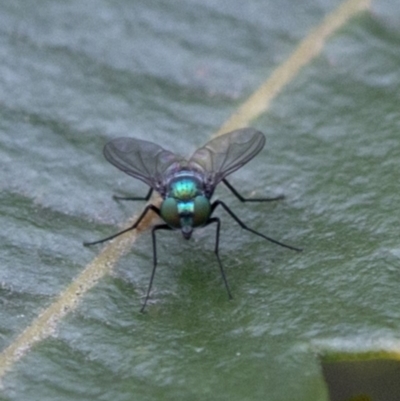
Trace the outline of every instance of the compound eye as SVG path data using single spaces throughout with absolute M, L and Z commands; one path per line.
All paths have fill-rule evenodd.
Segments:
M 204 196 L 196 196 L 194 200 L 194 207 L 193 226 L 200 226 L 205 224 L 209 218 L 210 216 L 211 210 L 211 206 L 209 200 L 209 199 Z
M 162 202 L 160 210 L 161 216 L 166 223 L 172 227 L 176 228 L 180 228 L 180 217 L 178 211 L 177 203 L 175 199 L 171 198 L 167 198 Z

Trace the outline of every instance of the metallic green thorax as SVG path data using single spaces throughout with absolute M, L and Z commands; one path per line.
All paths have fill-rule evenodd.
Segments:
M 181 229 L 182 233 L 186 239 L 190 238 L 194 227 L 200 226 L 206 224 L 210 216 L 211 208 L 209 200 L 204 194 L 203 184 L 200 178 L 196 176 L 193 172 L 187 171 L 174 176 L 168 184 L 165 198 L 160 208 L 161 216 L 170 227 L 178 229 Z
M 186 200 L 192 200 L 195 196 L 199 195 L 201 191 L 199 188 L 199 183 L 192 177 L 182 177 L 175 181 L 171 181 L 170 188 L 169 196 L 170 196 L 183 201 Z

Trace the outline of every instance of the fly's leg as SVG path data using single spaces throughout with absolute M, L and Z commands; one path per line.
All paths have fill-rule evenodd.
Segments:
M 221 273 L 224 282 L 228 295 L 229 299 L 233 299 L 223 267 L 222 263 L 219 256 L 219 246 L 220 228 L 221 222 L 220 224 L 220 219 L 216 217 L 211 217 L 206 224 L 207 225 L 208 225 L 212 223 L 216 223 L 217 224 L 216 235 L 215 250 L 214 251 L 217 258 Z
M 136 228 L 151 209 L 154 212 L 158 215 L 160 215 L 160 211 L 156 206 L 152 205 L 148 205 L 144 210 L 135 223 L 130 227 L 115 234 L 97 241 L 83 243 L 84 246 L 89 246 L 105 242 L 113 239 L 123 234 Z M 157 225 L 152 228 L 153 255 L 153 268 L 147 292 L 146 296 L 145 301 L 140 311 L 143 312 L 145 308 L 150 295 L 151 290 L 153 281 L 155 274 L 157 263 L 156 239 L 155 232 L 160 229 L 171 230 L 169 226 L 165 224 Z
M 235 196 L 242 202 L 264 202 L 275 201 L 284 199 L 284 195 L 280 195 L 276 197 L 270 198 L 245 198 L 225 179 L 221 180 Z
M 265 239 L 273 243 L 286 248 L 296 251 L 300 252 L 303 250 L 302 249 L 291 246 L 278 241 L 267 236 L 257 231 L 250 228 L 237 217 L 225 203 L 219 200 L 216 200 L 211 206 L 211 213 L 213 213 L 216 208 L 220 205 L 221 205 L 230 216 L 244 229 Z
M 157 230 L 171 230 L 171 226 L 170 228 L 167 224 L 160 224 L 162 225 L 157 225 L 152 228 L 152 232 L 153 254 L 153 267 L 147 292 L 145 299 L 145 300 L 140 311 L 142 313 L 143 313 L 148 301 L 154 278 L 157 265 L 157 259 L 156 240 L 156 236 L 155 234 Z
M 131 201 L 148 201 L 150 198 L 152 194 L 153 190 L 153 188 L 150 188 L 146 196 L 142 197 L 120 197 L 122 196 L 113 195 L 113 199 L 116 200 L 121 200 L 126 201 L 124 200 Z
M 88 242 L 83 242 L 84 247 L 85 246 L 89 246 L 97 244 L 106 242 L 134 229 L 138 226 L 143 219 L 150 210 L 154 212 L 158 215 L 160 216 L 160 211 L 156 206 L 152 205 L 149 205 L 145 207 L 145 208 L 134 224 L 130 227 L 110 236 L 96 241 Z

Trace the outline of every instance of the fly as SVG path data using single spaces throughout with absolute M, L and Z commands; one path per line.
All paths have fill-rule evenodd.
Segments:
M 245 198 L 227 181 L 226 177 L 240 168 L 256 156 L 263 149 L 265 142 L 264 134 L 252 128 L 244 128 L 230 132 L 210 141 L 200 148 L 188 159 L 182 158 L 154 143 L 138 139 L 123 137 L 112 140 L 105 145 L 103 153 L 109 162 L 127 174 L 146 183 L 151 188 L 145 197 L 113 197 L 120 200 L 149 200 L 154 190 L 163 198 L 160 208 L 152 204 L 147 205 L 134 224 L 128 228 L 106 238 L 91 242 L 84 242 L 85 247 L 108 241 L 136 228 L 148 213 L 153 210 L 165 223 L 154 225 L 151 230 L 153 249 L 153 267 L 144 303 L 140 311 L 143 312 L 148 301 L 154 278 L 157 264 L 156 232 L 160 230 L 180 230 L 185 239 L 190 239 L 194 228 L 216 224 L 216 237 L 214 250 L 229 298 L 233 299 L 219 255 L 219 243 L 221 222 L 219 217 L 212 216 L 219 205 L 244 229 L 282 247 L 297 251 L 301 249 L 280 242 L 250 228 L 221 200 L 210 201 L 216 187 L 221 181 L 242 202 L 279 201 L 283 196 L 271 198 Z

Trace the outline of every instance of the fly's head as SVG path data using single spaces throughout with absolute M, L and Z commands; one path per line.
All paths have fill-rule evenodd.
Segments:
M 209 199 L 205 196 L 200 188 L 200 182 L 193 177 L 181 177 L 171 183 L 169 192 L 161 205 L 160 210 L 161 216 L 169 226 L 176 229 L 180 229 L 185 239 L 190 238 L 194 228 L 206 224 L 211 214 L 211 207 Z

